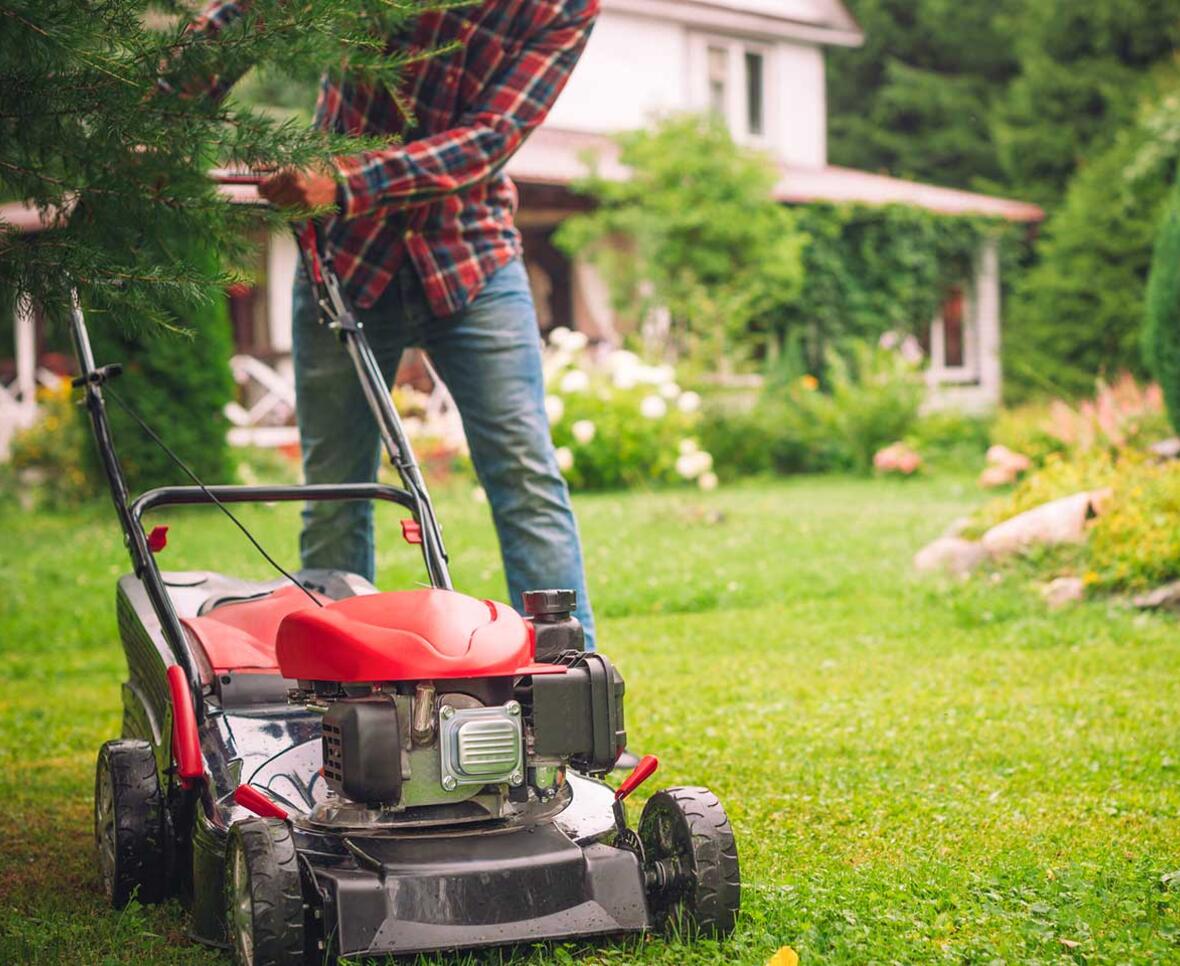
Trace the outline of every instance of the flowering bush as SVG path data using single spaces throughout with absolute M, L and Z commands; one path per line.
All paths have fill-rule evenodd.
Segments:
M 1050 501 L 1080 493 L 1110 489 L 1101 501 L 1100 511 L 1088 525 L 1084 546 L 1063 554 L 1046 554 L 1035 562 L 1052 571 L 1043 576 L 1059 576 L 1065 572 L 1082 577 L 1088 590 L 1137 590 L 1180 577 L 1180 461 L 1158 462 L 1130 449 L 1117 456 L 1097 449 L 1069 457 L 1052 453 L 1041 469 L 1018 484 L 1010 493 L 989 502 L 974 516 L 965 534 L 976 538 L 994 525 Z
M 635 354 L 619 349 L 592 366 L 587 359 L 585 334 L 558 327 L 551 332 L 545 357 L 546 405 L 560 467 L 573 489 L 601 489 L 639 486 L 657 483 L 693 482 L 704 490 L 717 487 L 712 455 L 700 448 L 695 435 L 699 418 L 700 398 L 695 392 L 680 389 L 671 366 L 644 364 Z
M 83 417 L 74 402 L 70 380 L 63 377 L 55 387 L 38 389 L 38 400 L 41 406 L 41 417 L 34 425 L 16 434 L 11 445 L 11 471 L 16 475 L 15 488 L 27 497 L 31 496 L 52 507 L 74 506 L 90 498 L 97 492 L 94 479 L 88 475 L 88 457 L 92 446 Z
M 828 385 L 825 391 L 815 376 L 807 374 L 769 384 L 752 408 L 743 411 L 711 410 L 702 429 L 702 441 L 730 471 L 752 473 L 771 471 L 781 473 L 846 471 L 871 472 L 877 451 L 905 438 L 917 423 L 919 407 L 924 397 L 924 384 L 917 364 L 892 347 L 857 342 L 848 345 L 847 358 L 831 351 L 828 360 Z
M 1098 379 L 1095 397 L 1072 404 L 1058 398 L 1047 404 L 1031 404 L 1004 411 L 997 418 L 992 429 L 992 440 L 1028 457 L 1036 463 L 1043 463 L 1050 454 L 1080 452 L 1100 449 L 1111 452 L 1127 449 L 1142 449 L 1171 435 L 1160 389 L 1155 383 L 1141 387 L 1130 374 L 1125 373 L 1112 382 Z
M 1092 524 L 1088 542 L 1088 569 L 1083 576 L 1087 585 L 1101 589 L 1138 589 L 1180 578 L 1180 463 L 1173 461 L 1162 464 L 1144 460 L 1123 460 L 1111 478 L 1113 493 L 1105 510 Z

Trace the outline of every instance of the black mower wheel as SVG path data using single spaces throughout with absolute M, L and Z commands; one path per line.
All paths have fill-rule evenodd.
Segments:
M 665 931 L 678 926 L 703 936 L 724 937 L 733 931 L 740 906 L 740 872 L 735 838 L 723 806 L 713 793 L 702 787 L 672 787 L 658 792 L 649 799 L 643 810 L 638 830 L 643 849 L 649 904 L 655 925 Z
M 99 869 L 105 893 L 113 908 L 122 909 L 133 897 L 142 903 L 161 902 L 165 889 L 165 840 L 164 807 L 152 748 L 147 741 L 126 739 L 106 742 L 100 750 L 97 761 L 95 787 L 95 835 Z
M 226 871 L 226 922 L 235 962 L 241 966 L 293 966 L 304 963 L 305 943 L 305 916 L 300 871 L 291 829 L 284 820 L 270 818 L 251 818 L 233 825 L 229 834 Z

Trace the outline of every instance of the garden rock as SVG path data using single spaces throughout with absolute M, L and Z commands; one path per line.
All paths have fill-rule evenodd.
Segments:
M 1046 584 L 1042 591 L 1045 600 L 1051 608 L 1056 609 L 1080 601 L 1084 598 L 1084 584 L 1082 579 L 1077 577 L 1059 577 Z
M 1174 581 L 1148 592 L 1135 596 L 1132 600 L 1133 605 L 1142 609 L 1180 611 L 1180 581 Z
M 1084 540 L 1086 522 L 1096 512 L 1095 503 L 1100 509 L 1109 499 L 1109 490 L 1079 493 L 1052 501 L 1020 514 L 993 527 L 983 535 L 982 544 L 992 556 L 999 557 L 1018 552 L 1032 545 L 1049 545 L 1065 543 L 1078 543 Z
M 1152 444 L 1148 448 L 1151 453 L 1161 460 L 1172 460 L 1180 458 L 1180 438 L 1172 437 Z
M 943 571 L 959 576 L 966 576 L 982 563 L 987 556 L 987 552 L 980 543 L 955 536 L 944 536 L 935 540 L 922 549 L 914 556 L 913 565 L 917 571 L 925 573 Z

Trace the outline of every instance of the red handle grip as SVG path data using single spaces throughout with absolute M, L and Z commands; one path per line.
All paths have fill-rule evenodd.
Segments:
M 656 771 L 659 763 L 657 757 L 653 755 L 645 755 L 639 761 L 630 775 L 624 779 L 616 791 L 614 797 L 616 801 L 622 801 L 627 797 Z
M 288 816 L 287 811 L 261 792 L 246 783 L 236 788 L 233 797 L 235 802 L 262 817 L 272 817 L 285 820 Z
M 191 696 L 183 669 L 176 664 L 168 668 L 166 673 L 173 709 L 172 752 L 177 766 L 177 773 L 183 787 L 190 788 L 205 775 L 197 724 Z

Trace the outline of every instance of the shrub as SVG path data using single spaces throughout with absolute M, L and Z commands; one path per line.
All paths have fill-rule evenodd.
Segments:
M 633 487 L 691 481 L 706 490 L 717 486 L 711 453 L 701 449 L 694 434 L 699 422 L 699 398 L 695 392 L 683 392 L 675 381 L 672 367 L 646 365 L 630 352 L 618 351 L 608 357 L 606 366 L 598 370 L 583 363 L 584 335 L 559 328 L 550 334 L 551 346 L 546 359 L 548 396 L 546 403 L 559 464 L 571 488 L 588 490 Z
M 1113 495 L 1106 510 L 1094 521 L 1089 535 L 1087 584 L 1100 589 L 1117 590 L 1134 590 L 1180 578 L 1180 464 L 1174 461 L 1162 464 L 1140 461 L 1123 461 L 1112 478 Z
M 233 394 L 233 380 L 227 363 L 232 353 L 232 336 L 224 298 L 207 301 L 172 301 L 165 307 L 175 326 L 171 331 L 157 326 L 132 328 L 130 320 L 114 318 L 100 308 L 87 312 L 96 363 L 123 363 L 124 373 L 113 385 L 115 390 L 205 482 L 220 482 L 230 478 L 226 419 L 222 410 Z M 132 491 L 165 484 L 191 482 L 113 400 L 108 399 L 108 410 L 118 452 Z M 216 262 L 215 255 L 190 242 L 189 258 Z M 95 448 L 87 446 L 96 487 L 102 479 Z
M 1130 374 L 1124 373 L 1112 382 L 1098 379 L 1095 397 L 1071 404 L 1059 399 L 1046 404 L 1028 404 L 1002 412 L 993 426 L 992 441 L 1030 457 L 1036 463 L 1042 463 L 1051 454 L 1103 449 L 1113 454 L 1125 449 L 1144 450 L 1151 444 L 1166 438 L 1170 432 L 1159 387 L 1154 385 L 1140 386 Z
M 41 409 L 39 422 L 15 435 L 11 445 L 11 469 L 15 473 L 14 490 L 54 508 L 74 506 L 94 495 L 94 482 L 87 472 L 87 457 L 93 446 L 88 438 L 84 417 L 75 402 L 69 379 L 63 378 L 55 389 L 40 389 L 37 394 Z
M 1043 467 L 1026 477 L 1009 492 L 988 502 L 974 514 L 966 531 L 967 536 L 978 537 L 995 525 L 1047 502 L 1081 492 L 1104 488 L 1113 484 L 1120 463 L 1110 452 L 1094 450 L 1069 456 L 1055 453 L 1048 456 Z M 1124 458 L 1127 464 L 1141 461 L 1140 457 L 1129 455 Z
M 992 422 L 992 417 L 965 413 L 951 409 L 922 414 L 904 438 L 904 442 L 919 453 L 928 465 L 950 469 L 977 469 L 989 445 Z
M 1141 374 L 1140 333 L 1144 311 L 1143 297 L 1157 225 L 1165 206 L 1171 166 L 1156 162 L 1136 177 L 1127 176 L 1140 156 L 1144 134 L 1138 129 L 1126 132 L 1109 149 L 1090 160 L 1073 179 L 1062 204 L 1046 224 L 1038 246 L 1039 262 L 1021 278 L 1010 304 L 1005 330 L 1004 357 L 1007 390 L 1019 397 L 1037 391 L 1070 396 L 1087 392 L 1096 373 L 1126 370 Z
M 809 441 L 817 457 L 814 469 L 847 470 L 863 473 L 871 471 L 874 454 L 880 449 L 904 437 L 916 423 L 926 387 L 916 364 L 903 357 L 901 353 L 864 342 L 848 344 L 845 355 L 830 350 L 827 354 L 828 391 L 820 391 L 815 380 L 804 377 L 789 387 L 787 394 L 794 416 L 788 423 L 799 439 Z
M 1147 292 L 1147 308 L 1144 335 L 1144 350 L 1150 368 L 1162 387 L 1172 425 L 1180 429 L 1180 179 L 1172 189 L 1166 215 L 1156 239 Z
M 827 390 L 811 375 L 771 380 L 753 408 L 745 412 L 710 410 L 700 430 L 703 443 L 716 456 L 723 474 L 735 473 L 737 468 L 753 473 L 769 471 L 780 473 L 848 471 L 868 473 L 878 450 L 904 438 L 916 424 L 925 391 L 920 371 L 898 352 L 861 342 L 848 343 L 845 356 L 831 350 L 827 353 Z

